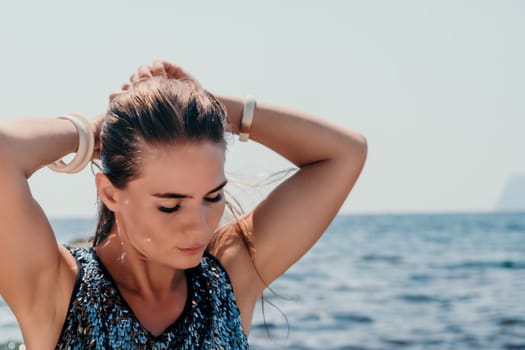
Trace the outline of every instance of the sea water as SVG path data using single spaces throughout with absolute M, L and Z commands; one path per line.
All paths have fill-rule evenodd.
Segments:
M 496 214 L 412 215 L 339 215 L 313 249 L 271 286 L 273 293 L 267 290 L 263 316 L 261 303 L 257 306 L 250 338 L 251 349 L 260 350 L 285 348 L 294 350 L 309 349 L 525 349 L 525 213 Z M 89 220 L 53 220 L 52 224 L 60 241 L 69 242 L 77 238 L 85 238 L 93 231 L 94 223 Z M 21 341 L 21 336 L 16 321 L 5 304 L 0 299 L 0 349 L 8 347 L 10 340 Z

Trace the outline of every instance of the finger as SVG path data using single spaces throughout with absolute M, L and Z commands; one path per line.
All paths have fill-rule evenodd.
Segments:
M 140 80 L 138 73 L 134 73 L 130 76 L 129 80 L 132 84 L 138 82 L 136 81 Z
M 151 68 L 150 66 L 146 65 L 141 65 L 138 70 L 138 73 L 139 79 L 148 79 L 152 77 Z
M 131 85 L 131 84 L 127 82 L 123 84 L 121 88 L 121 90 L 125 91 L 129 90 L 129 89 Z
M 110 102 L 112 101 L 118 96 L 122 94 L 122 92 L 113 92 L 115 93 L 111 93 L 109 96 L 109 100 Z
M 169 62 L 163 62 L 163 65 L 169 79 L 179 79 L 183 78 L 187 75 L 180 66 L 177 65 Z
M 153 62 L 153 66 L 160 65 L 164 65 L 165 61 L 160 59 L 155 59 Z
M 157 76 L 168 77 L 164 67 L 163 61 L 159 60 L 156 60 L 153 64 L 151 68 L 151 72 L 153 76 Z

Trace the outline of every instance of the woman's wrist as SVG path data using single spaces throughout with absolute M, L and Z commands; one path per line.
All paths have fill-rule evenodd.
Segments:
M 241 98 L 227 96 L 215 95 L 219 100 L 225 107 L 228 118 L 231 125 L 232 131 L 235 134 L 239 134 L 241 122 L 243 107 L 244 100 Z
M 27 177 L 42 167 L 66 155 L 77 151 L 79 144 L 79 137 L 75 126 L 70 121 L 53 118 L 29 118 L 8 121 L 3 123 L 0 140 L 0 147 L 3 159 L 19 169 L 25 173 Z
M 243 106 L 243 111 L 242 113 L 239 134 L 239 141 L 245 142 L 249 139 L 255 111 L 256 107 L 256 101 L 254 96 L 248 95 L 245 100 Z
M 61 116 L 56 119 L 68 120 L 70 122 L 75 126 L 77 135 L 77 140 L 78 147 L 72 160 L 68 163 L 65 163 L 61 158 L 47 165 L 50 169 L 56 172 L 72 173 L 76 173 L 84 169 L 87 164 L 92 160 L 95 144 L 95 140 L 91 122 L 90 122 L 80 114 L 73 113 Z
M 71 121 L 57 117 L 49 121 L 55 125 L 56 125 L 56 129 L 55 129 L 58 134 L 56 138 L 59 142 L 58 143 L 64 146 L 64 155 L 77 152 L 79 145 L 79 141 L 78 132 L 75 126 Z

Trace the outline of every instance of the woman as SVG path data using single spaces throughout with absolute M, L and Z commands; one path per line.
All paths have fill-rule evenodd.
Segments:
M 210 94 L 182 69 L 174 64 L 159 61 L 150 66 L 142 66 L 120 93 L 113 95 L 107 114 L 89 124 L 78 115 L 55 119 L 31 119 L 6 122 L 0 126 L 0 190 L 4 199 L 0 204 L 0 292 L 16 316 L 28 349 L 245 349 L 255 304 L 265 288 L 310 249 L 331 222 L 359 176 L 366 158 L 366 141 L 359 133 L 342 129 L 303 113 L 258 102 Z M 95 176 L 101 209 L 93 248 L 70 248 L 58 244 L 46 217 L 31 195 L 27 180 L 38 169 L 50 163 L 56 171 L 76 172 L 100 152 L 102 171 Z M 224 136 L 231 126 L 231 132 L 261 143 L 294 163 L 300 169 L 275 189 L 252 211 L 229 224 L 218 227 L 225 208 Z M 71 152 L 78 152 L 69 166 L 54 161 Z

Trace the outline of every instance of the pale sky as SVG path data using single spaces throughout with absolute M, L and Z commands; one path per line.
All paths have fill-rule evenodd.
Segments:
M 117 89 L 139 65 L 160 58 L 176 62 L 184 67 L 213 92 L 236 95 L 254 94 L 258 99 L 307 111 L 364 134 L 369 144 L 368 160 L 360 179 L 342 210 L 343 213 L 381 213 L 487 211 L 495 208 L 508 176 L 525 172 L 525 1 L 284 1 L 100 1 L 27 1 L 1 0 L 0 5 L 0 58 L 2 74 L 0 81 L 0 119 L 25 116 L 51 117 L 74 111 L 91 117 L 106 110 L 108 94 Z M 94 178 L 88 170 L 78 175 L 64 175 L 42 170 L 31 179 L 32 192 L 50 217 L 93 216 L 95 212 Z M 262 147 L 235 142 L 228 155 L 227 169 L 244 173 L 272 172 L 286 168 L 288 164 Z

